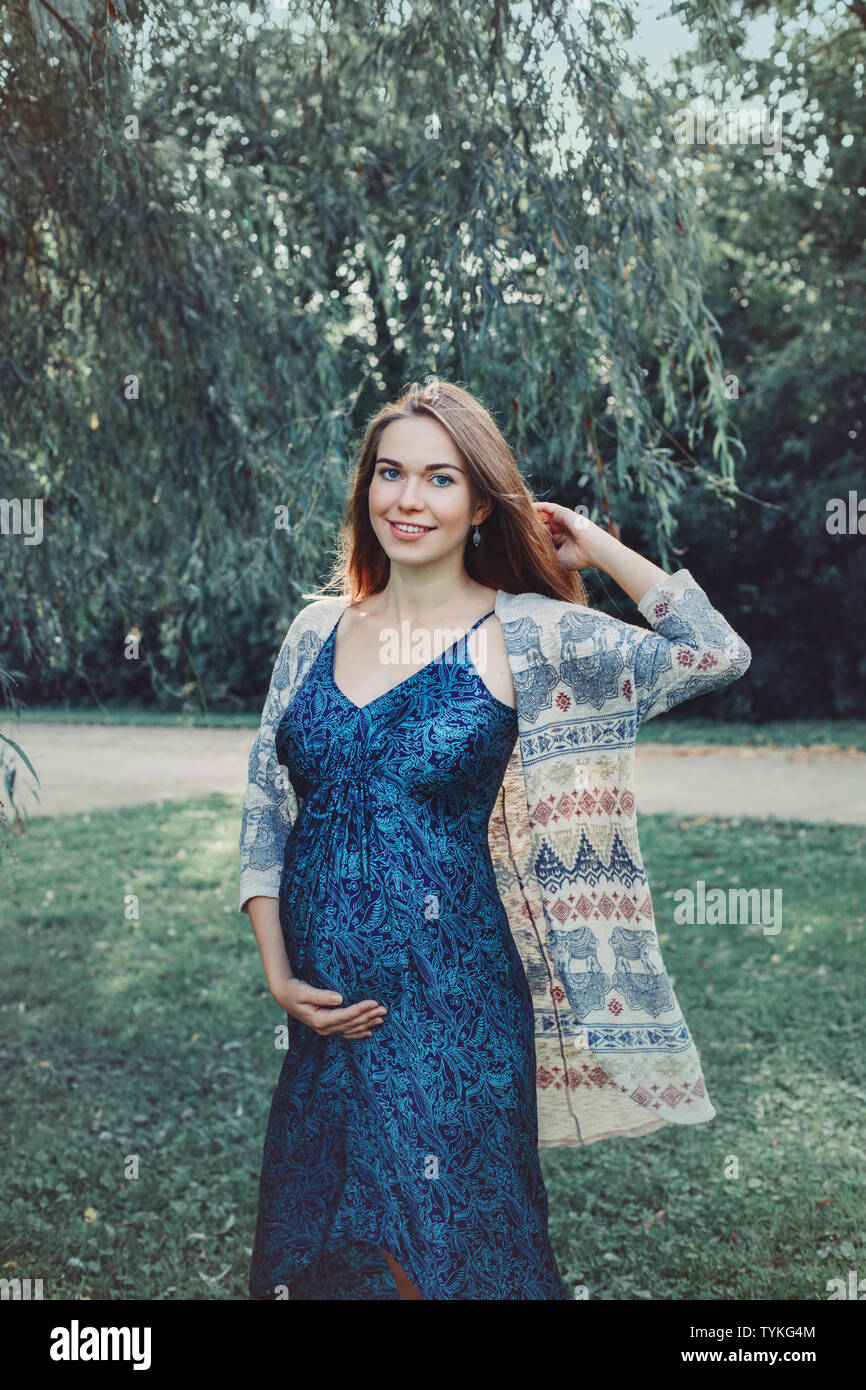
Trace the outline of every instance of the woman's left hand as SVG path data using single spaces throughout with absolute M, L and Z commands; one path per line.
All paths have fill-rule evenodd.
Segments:
M 534 502 L 533 504 L 555 547 L 559 558 L 565 569 L 572 570 L 595 566 L 600 563 L 598 555 L 605 543 L 609 543 L 615 539 L 587 517 L 559 504 L 547 502 Z

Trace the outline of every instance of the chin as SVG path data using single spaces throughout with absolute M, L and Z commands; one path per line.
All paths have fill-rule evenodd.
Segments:
M 400 547 L 384 545 L 383 548 L 390 561 L 409 566 L 413 564 L 421 566 L 428 564 L 440 558 L 438 554 L 427 553 L 423 555 L 414 553 L 412 546 Z

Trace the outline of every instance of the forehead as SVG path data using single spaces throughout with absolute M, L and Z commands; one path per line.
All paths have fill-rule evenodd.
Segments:
M 409 419 L 397 419 L 390 422 L 381 433 L 376 457 L 386 455 L 411 467 L 424 467 L 429 464 L 451 463 L 459 467 L 463 467 L 463 460 L 459 450 L 448 432 L 440 422 L 429 416 L 416 416 Z

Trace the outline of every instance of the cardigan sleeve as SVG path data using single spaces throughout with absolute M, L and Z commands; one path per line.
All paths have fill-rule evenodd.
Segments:
M 711 603 L 706 594 L 687 569 L 680 569 L 649 589 L 636 606 L 653 628 L 650 633 L 632 625 L 627 660 L 632 672 L 638 724 L 700 694 L 722 688 L 740 678 L 748 668 L 751 660 L 751 650 Z
M 278 764 L 275 743 L 276 730 L 284 710 L 294 656 L 296 621 L 289 628 L 274 665 L 258 732 L 249 757 L 248 782 L 242 813 L 240 840 L 240 911 L 247 912 L 246 902 L 253 896 L 260 895 L 278 898 L 285 847 L 296 810 L 294 795 L 286 771 Z

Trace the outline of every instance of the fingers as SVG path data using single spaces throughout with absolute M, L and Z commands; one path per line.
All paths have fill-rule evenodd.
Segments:
M 319 1030 L 321 1034 L 327 1036 L 336 1034 L 353 1040 L 363 1038 L 371 1037 L 374 1031 L 381 1027 L 383 1020 L 379 1019 L 375 1021 L 368 1021 L 361 1024 L 344 1028 Z
M 372 1028 L 380 1025 L 388 1011 L 384 1006 L 372 1000 L 341 1008 L 310 1008 L 311 1017 L 310 1026 L 323 1037 L 337 1032 L 347 1036 L 370 1036 Z
M 345 1003 L 337 1004 L 333 1003 L 340 991 L 318 988 L 298 980 L 296 997 L 298 1002 L 318 1012 L 334 1018 L 352 1017 L 357 1011 L 381 1007 L 377 1000 L 369 999 L 350 1005 Z
M 387 1012 L 384 1006 L 379 1004 L 375 1001 L 365 1001 L 343 1008 L 332 1008 L 321 1011 L 330 1023 L 333 1019 L 339 1027 L 348 1023 L 352 1024 L 369 1018 L 375 1015 L 382 1015 Z
M 565 534 L 563 518 L 564 509 L 557 504 L 532 503 L 538 512 L 540 521 L 553 539 Z
M 334 1003 L 340 991 L 319 988 L 299 980 L 297 984 L 297 996 L 300 1002 L 306 1003 L 318 1007 L 340 1007 Z

